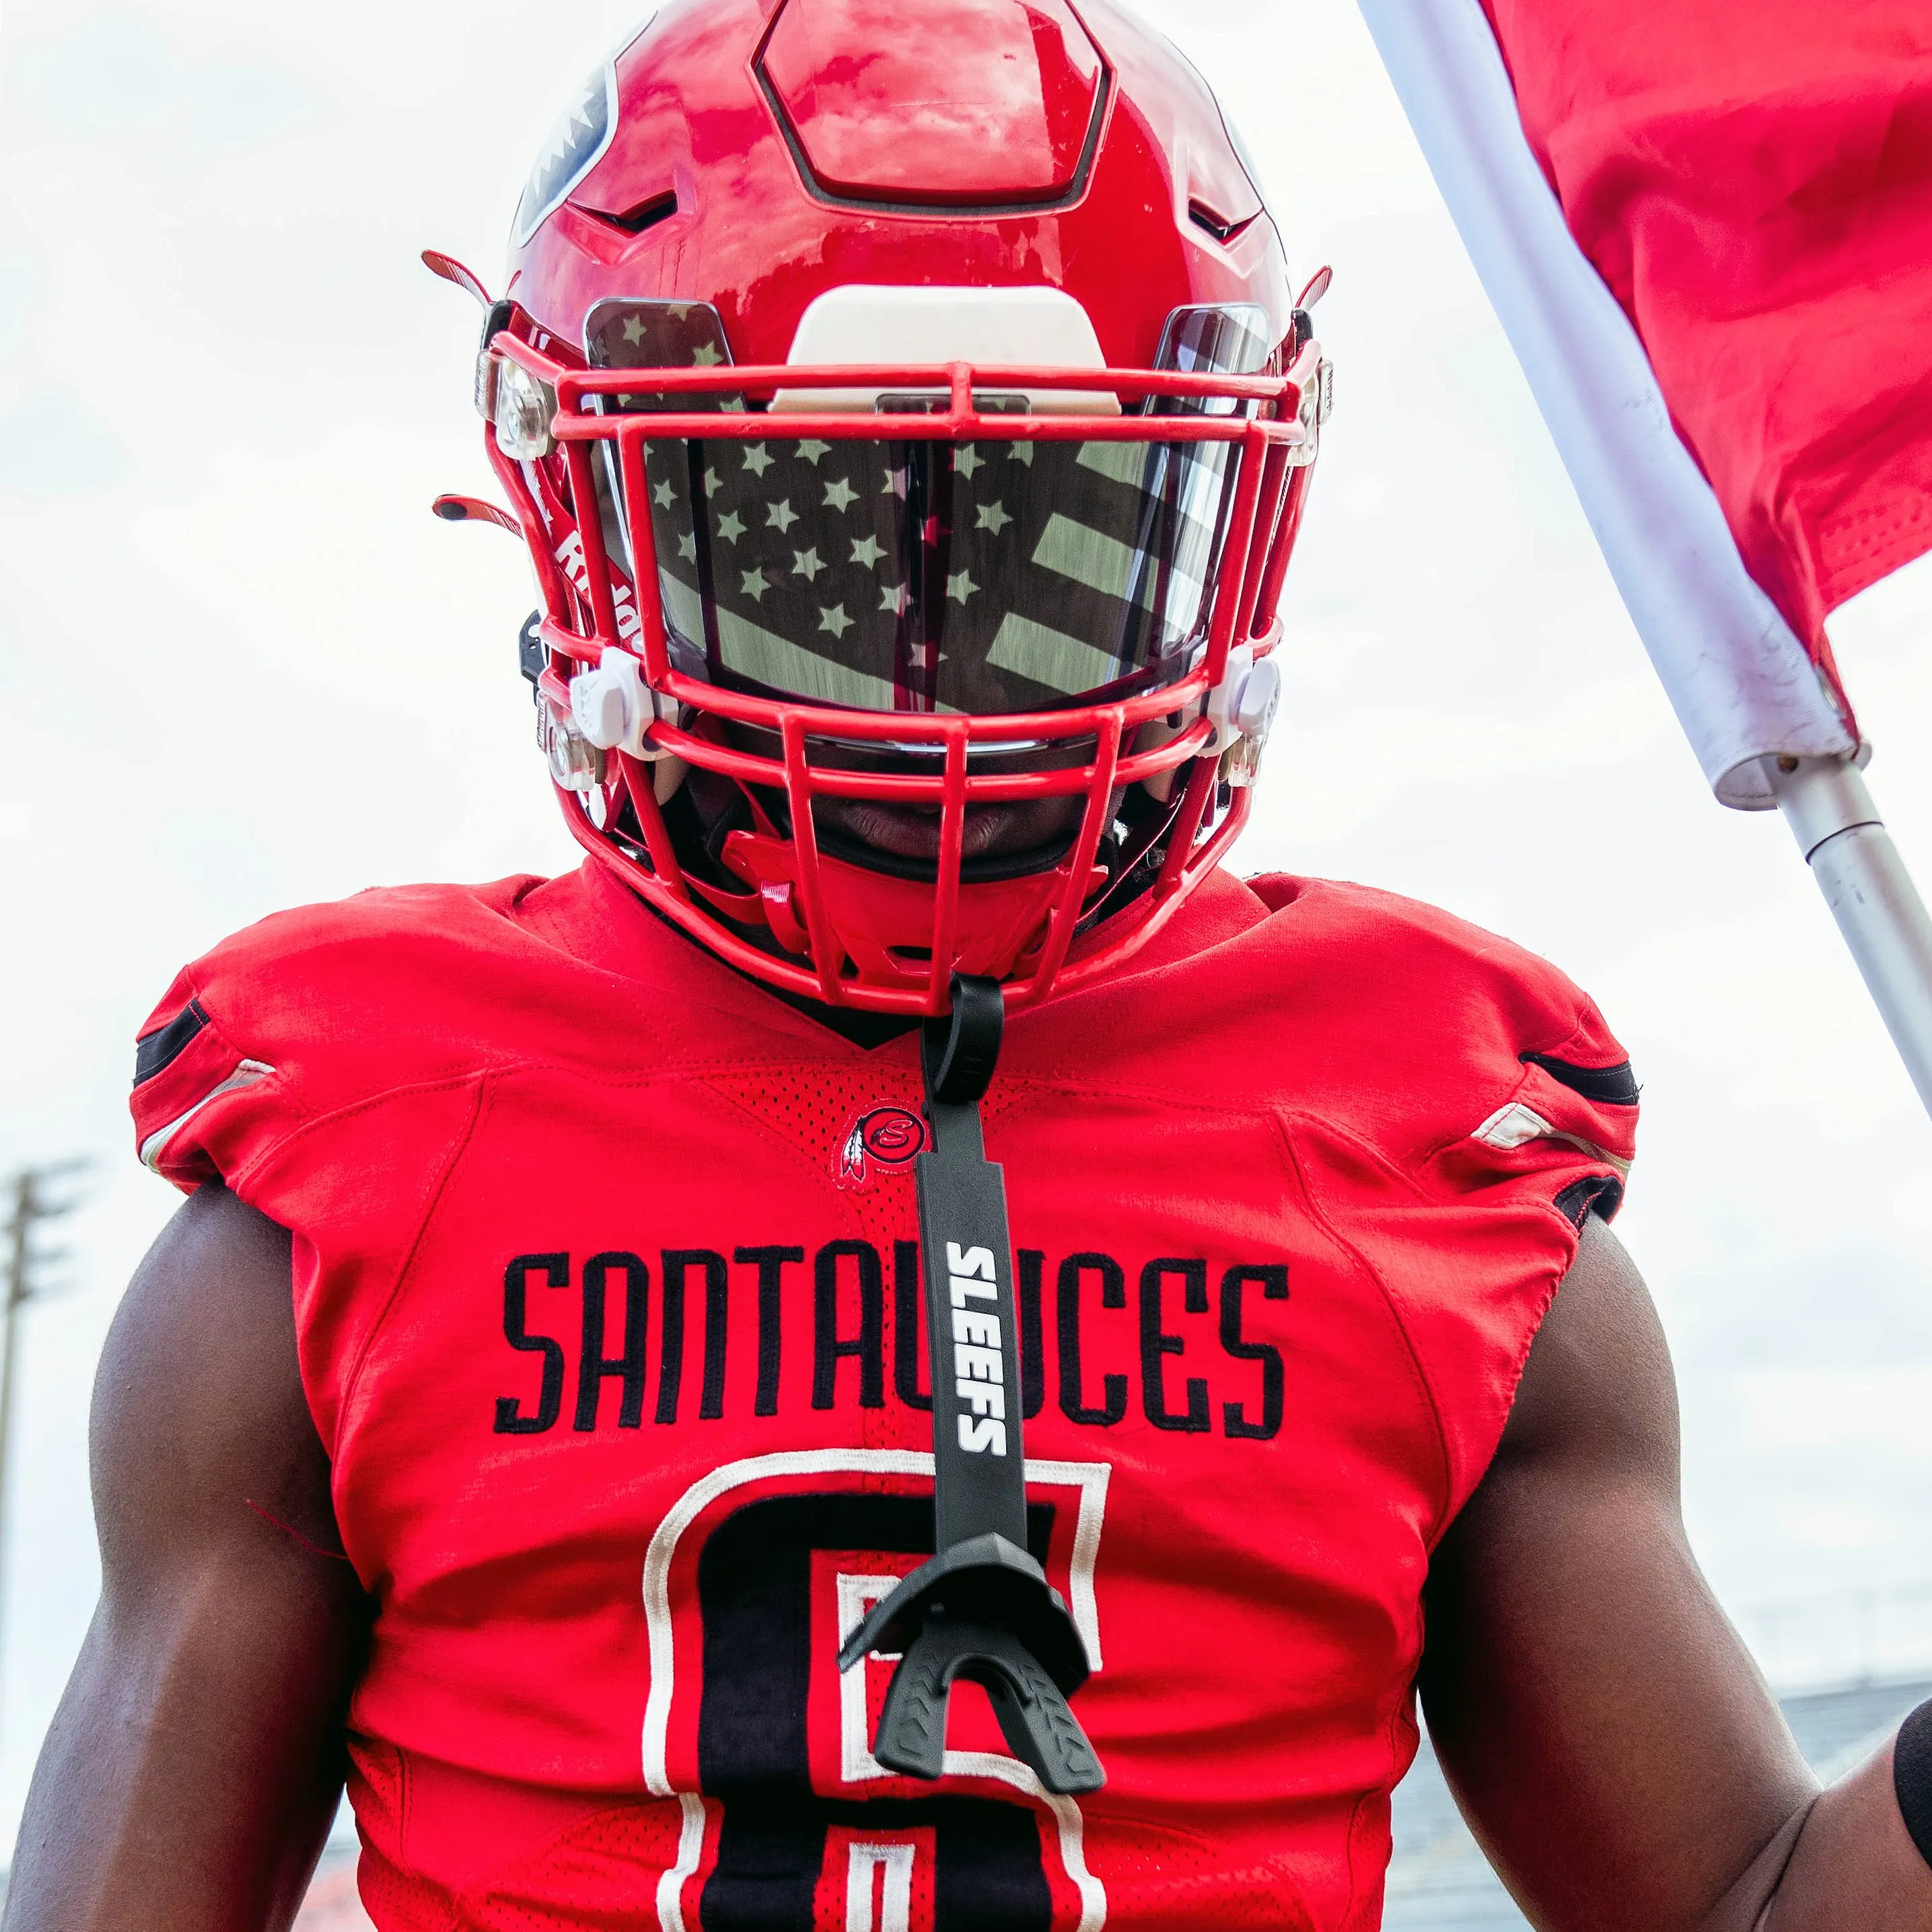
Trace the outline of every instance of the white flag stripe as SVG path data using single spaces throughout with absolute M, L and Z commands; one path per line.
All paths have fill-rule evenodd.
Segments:
M 893 690 L 889 682 L 804 649 L 780 635 L 743 619 L 720 605 L 715 610 L 720 659 L 727 668 L 760 682 L 795 692 L 806 698 L 853 707 L 884 710 L 892 708 Z M 705 635 L 703 604 L 698 594 L 666 572 L 659 572 L 665 614 L 673 628 L 694 644 L 700 644 Z
M 1076 521 L 1057 511 L 1050 516 L 1034 552 L 1033 562 L 1124 602 L 1133 602 L 1151 609 L 1154 573 L 1150 567 L 1143 568 L 1143 554 L 1134 547 Z
M 1004 615 L 988 653 L 987 662 L 995 668 L 1013 670 L 1034 681 L 1072 695 L 1100 688 L 1118 676 L 1118 667 L 1111 655 L 1090 644 L 1010 610 Z
M 1082 443 L 1077 460 L 1078 465 L 1120 483 L 1138 487 L 1142 483 L 1146 471 L 1149 445 L 1144 442 L 1089 442 Z
M 1768 808 L 1776 802 L 1758 761 L 1768 755 L 1843 756 L 1853 745 L 1802 645 L 1746 571 L 1712 488 L 1676 434 L 1641 341 L 1612 295 L 1576 244 L 1525 136 L 1508 75 L 1479 0 L 1360 0 L 1361 10 L 1432 171 L 1552 436 L 1620 592 L 1707 778 L 1721 802 L 1743 809 Z

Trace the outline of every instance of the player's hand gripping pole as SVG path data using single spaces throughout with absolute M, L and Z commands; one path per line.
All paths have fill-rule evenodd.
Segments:
M 985 1159 L 979 1104 L 993 1073 L 1003 1030 L 1004 995 L 993 979 L 955 974 L 950 1014 L 925 1023 L 922 1053 L 932 1149 L 917 1157 L 916 1178 L 932 1368 L 935 1464 L 935 1555 L 874 1607 L 840 1651 L 840 1670 L 851 1670 L 872 1652 L 903 1653 L 889 1687 L 873 1754 L 888 1770 L 931 1780 L 941 1776 L 950 1688 L 962 1677 L 985 1688 L 1009 1745 L 1053 1793 L 1090 1792 L 1105 1783 L 1103 1769 L 1066 1700 L 1089 1675 L 1086 1652 L 1065 1604 L 1028 1549 L 1016 1296 L 1001 1168 Z

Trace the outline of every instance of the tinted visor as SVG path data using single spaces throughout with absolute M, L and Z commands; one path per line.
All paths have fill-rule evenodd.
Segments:
M 780 412 L 759 440 L 658 437 L 644 448 L 662 602 L 674 661 L 690 675 L 762 694 L 870 710 L 988 715 L 1049 710 L 1098 695 L 1123 696 L 1180 679 L 1206 628 L 1237 460 L 1226 442 L 1126 440 L 942 442 L 913 434 L 924 400 L 884 396 L 861 436 L 830 440 L 788 435 Z M 1221 311 L 1184 311 L 1220 316 L 1212 329 L 1168 330 L 1168 366 L 1202 368 L 1202 337 L 1228 332 Z M 676 324 L 706 339 L 664 362 L 724 361 L 729 354 L 695 305 Z M 1024 398 L 980 396 L 982 412 L 1024 412 Z M 657 399 L 625 397 L 618 407 L 664 407 Z M 1250 360 L 1253 342 L 1244 339 L 1232 353 Z

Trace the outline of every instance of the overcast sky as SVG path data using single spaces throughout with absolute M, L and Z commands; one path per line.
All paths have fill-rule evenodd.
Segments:
M 10 1844 L 27 1773 L 96 1593 L 84 1436 L 92 1369 L 122 1284 L 175 1198 L 132 1160 L 124 1107 L 134 1030 L 181 963 L 268 910 L 383 883 L 558 869 L 573 862 L 533 746 L 512 640 L 532 598 L 520 548 L 499 533 L 432 520 L 439 490 L 490 490 L 468 399 L 476 312 L 416 262 L 435 245 L 498 280 L 515 193 L 548 126 L 585 73 L 642 17 L 627 0 L 546 9 L 494 0 L 341 0 L 323 11 L 198 0 L 123 7 L 70 0 L 0 23 L 0 834 L 8 909 L 0 958 L 0 1168 L 74 1154 L 97 1160 L 58 1299 L 24 1318 L 24 1376 L 5 1514 L 0 1837 Z M 1931 1133 L 1781 821 L 1713 803 L 1646 661 L 1350 0 L 1166 0 L 1148 9 L 1214 81 L 1257 154 L 1298 278 L 1330 261 L 1337 278 L 1317 317 L 1337 368 L 1337 406 L 1287 598 L 1286 695 L 1240 866 L 1358 878 L 1441 903 L 1550 956 L 1597 996 L 1646 1085 L 1640 1160 L 1622 1231 L 1658 1295 L 1682 1381 L 1690 1530 L 1718 1589 L 1736 1607 L 1932 1580 Z M 1907 854 L 1932 872 L 1932 572 L 1924 562 L 1864 596 L 1833 626 L 1841 664 L 1878 751 L 1870 779 Z

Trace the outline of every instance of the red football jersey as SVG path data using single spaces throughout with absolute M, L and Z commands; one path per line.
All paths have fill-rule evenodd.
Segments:
M 1346 884 L 1218 877 L 1119 977 L 1015 1016 L 986 1107 L 988 1152 L 1005 1165 L 1019 1292 L 1030 1541 L 1071 1607 L 1095 1670 L 1075 1702 L 1109 1777 L 1090 1798 L 1052 1798 L 1006 1750 L 980 1690 L 958 1692 L 940 1784 L 889 1775 L 869 1752 L 890 1661 L 838 1675 L 841 1636 L 932 1548 L 931 1431 L 911 1162 L 924 1140 L 915 1036 L 866 1050 L 740 978 L 659 922 L 596 864 L 558 880 L 385 890 L 264 920 L 182 974 L 143 1036 L 135 1108 L 143 1158 L 184 1189 L 215 1176 L 292 1233 L 300 1359 L 347 1552 L 380 1610 L 350 1720 L 366 1902 L 383 1932 L 646 1926 L 699 1932 L 1270 1926 L 1331 1932 L 1378 1922 L 1392 1786 L 1408 1764 L 1428 1556 L 1491 1457 L 1528 1348 L 1592 1203 L 1614 1207 L 1636 1115 L 1625 1059 L 1590 1003 L 1547 964 L 1426 907 Z

